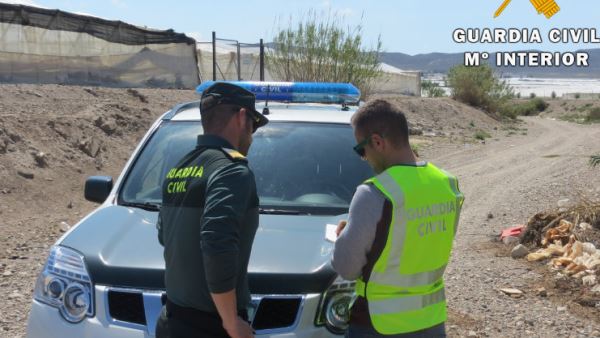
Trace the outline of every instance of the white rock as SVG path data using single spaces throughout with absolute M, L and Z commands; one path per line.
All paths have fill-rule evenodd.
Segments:
M 474 331 L 469 331 L 467 337 L 477 337 L 477 333 Z
M 593 229 L 592 225 L 591 225 L 588 223 L 582 222 L 584 223 L 580 223 L 579 226 L 580 229 L 585 231 L 586 230 L 591 230 Z
M 600 294 L 600 285 L 597 285 L 590 290 L 591 292 Z
M 560 306 L 562 307 L 557 307 L 557 311 L 559 312 L 563 312 L 567 310 L 567 307 L 565 306 Z
M 587 242 L 582 244 L 583 246 L 583 252 L 588 254 L 590 255 L 592 255 L 596 254 L 597 250 L 594 244 Z M 581 224 L 586 224 L 584 223 L 583 223 Z
M 593 286 L 597 284 L 596 276 L 594 275 L 589 275 L 582 278 L 583 285 L 588 286 Z
M 19 293 L 15 291 L 14 292 L 9 295 L 8 294 L 8 299 L 17 299 L 24 298 L 22 297 L 24 296 Z
M 65 232 L 69 230 L 70 229 L 70 225 L 67 223 L 63 221 L 62 223 L 61 221 L 59 228 L 61 232 Z
M 499 290 L 507 295 L 514 297 L 519 297 L 523 295 L 523 291 L 519 290 L 520 289 L 508 288 L 504 288 Z
M 529 251 L 527 247 L 521 244 L 519 244 L 513 248 L 511 252 L 511 256 L 513 259 L 517 259 L 525 257 L 528 253 L 529 255 Z
M 510 245 L 515 244 L 519 242 L 519 238 L 514 236 L 507 236 L 502 240 L 505 245 Z
M 570 200 L 568 199 L 562 199 L 558 201 L 557 206 L 560 208 L 564 208 L 568 207 Z

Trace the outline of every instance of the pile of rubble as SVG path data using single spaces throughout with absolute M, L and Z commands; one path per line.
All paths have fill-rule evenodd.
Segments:
M 543 247 L 534 252 L 527 255 L 526 258 L 529 261 L 541 261 L 546 259 L 550 259 L 549 264 L 551 267 L 560 271 L 564 274 L 582 280 L 584 286 L 593 286 L 592 292 L 600 292 L 600 285 L 598 285 L 597 276 L 600 277 L 600 252 L 593 243 L 587 242 L 582 242 L 573 234 L 574 224 L 562 219 L 558 226 L 547 231 L 541 243 Z M 592 229 L 590 224 L 583 222 L 577 226 L 581 229 Z
M 531 218 L 519 238 L 521 243 L 513 249 L 513 258 L 525 257 L 530 262 L 547 261 L 550 268 L 565 276 L 569 276 L 581 282 L 583 286 L 588 287 L 590 292 L 600 294 L 600 243 L 600 203 L 595 203 L 585 200 L 580 205 L 569 208 L 562 208 L 557 212 L 540 213 Z

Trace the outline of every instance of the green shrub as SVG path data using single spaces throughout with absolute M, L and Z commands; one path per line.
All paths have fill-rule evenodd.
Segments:
M 580 93 L 576 93 L 575 95 L 575 99 L 579 99 L 581 96 L 581 94 Z
M 516 94 L 516 98 L 519 99 L 521 98 L 521 93 L 520 92 Z
M 538 112 L 542 112 L 546 110 L 549 106 L 549 104 L 542 99 L 540 98 L 536 98 L 532 100 L 531 103 L 535 108 Z
M 551 96 L 552 99 L 556 99 L 557 97 L 557 95 L 555 91 L 552 91 Z
M 451 94 L 454 99 L 474 107 L 480 108 L 489 113 L 497 113 L 506 101 L 514 97 L 514 93 L 512 89 L 505 81 L 501 81 L 489 65 L 485 64 L 477 67 L 469 67 L 462 65 L 458 65 L 450 69 L 447 77 L 449 86 L 451 89 Z
M 270 73 L 280 80 L 287 81 L 344 82 L 353 84 L 359 88 L 364 99 L 369 93 L 373 82 L 384 73 L 380 69 L 381 63 L 379 59 L 382 48 L 381 36 L 375 42 L 375 46 L 368 48 L 364 46 L 363 24 L 359 22 L 355 25 L 346 25 L 341 16 L 336 13 L 320 14 L 313 10 L 309 10 L 297 24 L 290 20 L 287 26 L 278 26 L 272 38 L 272 46 L 266 53 L 267 63 Z
M 476 139 L 481 140 L 485 140 L 487 138 L 491 138 L 491 135 L 489 133 L 479 130 L 481 131 L 477 131 L 474 136 L 475 138 Z
M 590 165 L 593 167 L 600 166 L 600 155 L 594 155 L 596 156 L 591 156 L 590 161 Z
M 531 94 L 530 92 L 530 99 L 532 99 L 536 98 L 536 94 L 532 92 Z
M 425 80 L 421 82 L 421 87 L 423 95 L 427 97 L 441 97 L 445 96 L 445 93 L 444 89 L 439 86 L 439 84 L 428 80 Z
M 593 105 L 592 103 L 588 103 L 584 105 L 577 108 L 577 111 L 582 112 L 584 112 L 590 109 Z
M 600 122 L 600 108 L 598 107 L 591 109 L 589 113 L 588 112 L 587 121 L 590 122 Z
M 519 116 L 534 116 L 544 111 L 548 108 L 549 104 L 541 98 L 535 98 L 523 103 L 508 103 L 503 106 L 500 111 L 502 115 L 513 119 Z

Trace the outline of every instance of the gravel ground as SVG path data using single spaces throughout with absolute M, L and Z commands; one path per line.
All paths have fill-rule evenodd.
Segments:
M 450 336 L 529 337 L 600 337 L 600 310 L 593 308 L 584 308 L 573 301 L 566 290 L 551 292 L 545 297 L 537 296 L 534 290 L 543 285 L 554 284 L 547 268 L 510 258 L 509 251 L 491 240 L 504 228 L 518 224 L 526 224 L 529 217 L 540 211 L 556 207 L 557 201 L 566 197 L 575 202 L 580 194 L 600 199 L 600 172 L 587 167 L 588 156 L 599 151 L 600 129 L 598 125 L 586 126 L 539 118 L 526 118 L 527 134 L 487 142 L 485 146 L 464 146 L 459 149 L 451 146 L 429 149 L 425 156 L 459 177 L 461 189 L 466 197 L 452 260 L 446 274 L 449 308 L 460 318 L 470 319 L 469 324 L 449 323 Z M 516 288 L 525 291 L 524 297 L 515 299 L 498 292 L 500 288 Z

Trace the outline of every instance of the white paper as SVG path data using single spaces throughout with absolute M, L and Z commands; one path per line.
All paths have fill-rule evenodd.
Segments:
M 335 243 L 337 239 L 336 228 L 337 230 L 337 225 L 331 224 L 327 224 L 326 227 L 325 235 L 325 239 L 330 242 Z

